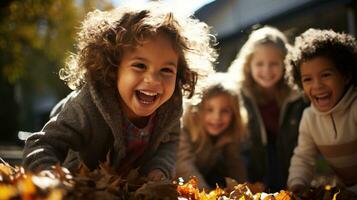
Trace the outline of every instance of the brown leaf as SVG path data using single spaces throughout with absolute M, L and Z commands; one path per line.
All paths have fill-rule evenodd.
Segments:
M 227 177 L 225 177 L 226 187 L 226 191 L 229 193 L 234 190 L 234 187 L 239 184 L 238 183 L 235 179 L 234 179 Z
M 108 184 L 106 190 L 113 193 L 117 193 L 119 192 L 119 188 L 121 188 L 121 185 L 122 187 L 124 181 L 119 177 L 118 176 L 115 180 Z M 125 190 L 122 192 L 128 192 L 128 190 L 125 191 Z
M 84 176 L 88 176 L 88 175 L 90 172 L 89 168 L 83 163 L 81 162 L 78 171 L 77 169 L 77 173 L 76 175 Z
M 148 182 L 148 181 L 147 177 L 145 177 L 141 176 L 139 172 L 138 173 L 138 169 L 135 169 L 130 171 L 127 177 L 127 182 L 129 191 L 134 191 L 141 187 L 144 184 Z
M 109 192 L 105 191 L 98 191 L 94 192 L 94 193 L 92 197 L 95 200 L 117 200 L 121 199 L 117 196 Z
M 145 184 L 136 191 L 134 197 L 137 200 L 177 200 L 178 198 L 178 193 L 176 190 L 176 186 L 172 184 L 167 181 L 164 181 L 160 182 L 150 182 L 146 184 Z
M 256 182 L 254 183 L 247 183 L 248 188 L 250 189 L 253 194 L 258 193 L 260 193 L 264 191 L 265 189 L 265 185 L 261 182 Z
M 100 172 L 104 174 L 117 175 L 116 171 L 109 165 L 107 164 L 109 163 L 103 162 L 105 163 L 100 163 L 99 168 L 100 166 Z

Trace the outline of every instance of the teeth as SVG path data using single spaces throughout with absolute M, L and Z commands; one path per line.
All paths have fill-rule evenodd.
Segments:
M 316 95 L 315 98 L 324 98 L 328 97 L 328 94 L 325 94 L 321 95 Z
M 151 96 L 156 96 L 158 93 L 149 92 L 140 90 L 140 92 L 146 95 Z
M 141 101 L 142 103 L 147 104 L 151 104 L 152 102 L 145 101 Z

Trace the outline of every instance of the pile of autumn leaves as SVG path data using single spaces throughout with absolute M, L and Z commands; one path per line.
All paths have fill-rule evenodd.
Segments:
M 0 164 L 0 199 L 12 199 L 35 200 L 43 199 L 54 200 L 66 199 L 70 200 L 75 199 L 84 199 L 89 200 L 94 199 L 107 200 L 120 199 L 118 200 L 145 199 L 159 199 L 177 199 L 178 197 L 175 185 L 168 181 L 156 182 L 148 182 L 146 177 L 141 177 L 136 170 L 131 171 L 126 179 L 119 177 L 108 167 L 104 164 L 97 170 L 91 171 L 83 165 L 79 168 L 78 172 L 73 175 L 66 169 L 59 166 L 55 166 L 50 170 L 42 171 L 36 174 L 24 171 L 23 167 L 13 167 L 7 164 Z
M 238 184 L 232 179 L 227 178 L 226 181 L 228 183 L 227 188 L 223 189 L 219 187 L 207 193 L 203 190 L 201 192 L 198 188 L 198 181 L 194 176 L 186 183 L 178 183 L 177 190 L 179 194 L 179 200 L 184 200 L 188 199 L 193 200 L 217 200 L 215 199 L 224 200 L 232 200 L 230 199 L 237 200 L 294 200 L 296 199 L 291 192 L 282 190 L 278 193 L 270 194 L 262 192 L 258 192 L 256 193 L 251 191 L 260 190 L 258 185 L 245 183 L 243 184 Z
M 136 170 L 131 171 L 125 179 L 119 176 L 109 167 L 103 163 L 98 170 L 91 171 L 83 164 L 75 174 L 71 174 L 68 170 L 59 166 L 53 166 L 52 170 L 47 170 L 36 173 L 27 172 L 21 167 L 13 167 L 6 163 L 0 165 L 0 199 L 17 199 L 32 200 L 47 199 L 52 200 L 69 199 L 96 199 L 105 200 L 109 199 L 130 200 L 169 200 L 173 199 L 186 200 L 226 200 L 230 199 L 243 200 L 281 200 L 310 199 L 333 200 L 345 198 L 336 197 L 340 194 L 337 188 L 326 188 L 313 190 L 304 197 L 296 197 L 291 192 L 282 190 L 278 193 L 270 194 L 262 192 L 257 192 L 260 186 L 245 183 L 240 185 L 233 180 L 227 180 L 228 184 L 224 189 L 218 187 L 214 190 L 210 191 L 198 190 L 198 180 L 194 177 L 186 182 L 179 178 L 177 182 L 164 181 L 156 182 L 149 182 L 146 177 L 141 177 Z

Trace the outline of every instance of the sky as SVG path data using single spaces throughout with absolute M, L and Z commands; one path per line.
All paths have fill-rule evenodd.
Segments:
M 182 11 L 183 12 L 188 15 L 192 14 L 198 9 L 206 4 L 210 3 L 211 2 L 215 0 L 162 0 L 163 2 L 167 2 L 171 4 L 172 4 L 172 6 L 180 8 Z M 112 0 L 113 4 L 116 6 L 118 6 L 125 3 L 137 3 L 144 3 L 149 1 L 147 0 Z

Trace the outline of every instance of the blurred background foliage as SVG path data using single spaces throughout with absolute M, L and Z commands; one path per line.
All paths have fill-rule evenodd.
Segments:
M 106 10 L 113 7 L 110 1 L 94 0 L 2 0 L 0 4 L 0 121 L 1 125 L 0 132 L 0 144 L 17 141 L 17 133 L 19 130 L 30 131 L 39 131 L 43 125 L 48 119 L 49 112 L 55 103 L 71 91 L 67 87 L 58 77 L 59 68 L 64 65 L 64 61 L 69 52 L 75 52 L 74 46 L 76 34 L 81 21 L 87 12 L 97 8 L 102 10 Z

